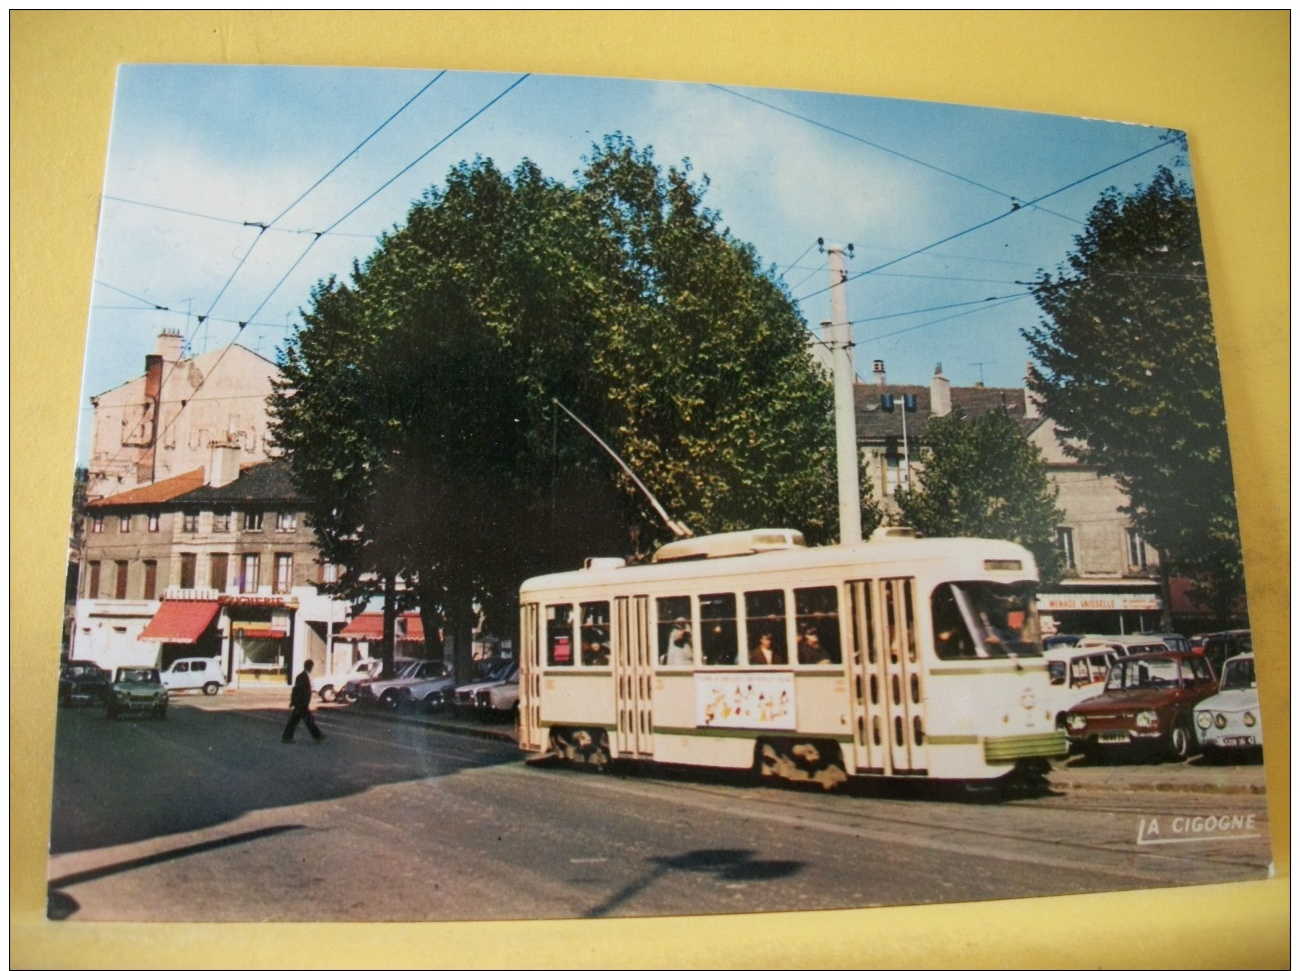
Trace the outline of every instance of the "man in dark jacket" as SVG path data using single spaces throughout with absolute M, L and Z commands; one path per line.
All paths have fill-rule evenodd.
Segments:
M 291 713 L 281 739 L 282 743 L 292 743 L 295 730 L 299 721 L 304 721 L 315 742 L 321 742 L 325 737 L 317 725 L 310 709 L 312 690 L 310 673 L 314 665 L 312 659 L 304 661 L 304 669 L 296 678 L 292 689 L 290 702 Z

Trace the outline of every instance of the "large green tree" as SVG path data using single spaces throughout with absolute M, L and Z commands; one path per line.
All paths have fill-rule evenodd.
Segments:
M 1072 253 L 1056 273 L 1043 273 L 1033 289 L 1043 315 L 1040 326 L 1025 333 L 1035 362 L 1030 381 L 1070 455 L 1115 479 L 1130 500 L 1124 510 L 1160 554 L 1166 609 L 1171 571 L 1194 578 L 1200 593 L 1224 624 L 1243 589 L 1240 544 L 1217 353 L 1195 199 L 1191 187 L 1162 167 L 1151 183 L 1128 194 L 1108 189 L 1094 207 Z
M 1011 540 L 1034 552 L 1044 584 L 1059 580 L 1062 567 L 1055 531 L 1063 517 L 1055 502 L 1058 491 L 1051 485 L 1042 456 L 1019 423 L 1002 409 L 971 418 L 959 407 L 947 416 L 929 418 L 922 431 L 922 465 L 916 474 L 917 489 L 894 493 L 900 510 L 900 522 L 928 536 L 972 536 Z
M 286 353 L 273 411 L 299 487 L 314 500 L 324 552 L 352 575 L 404 576 L 413 586 L 430 630 L 443 613 L 461 645 L 468 641 L 471 601 L 484 606 L 499 632 L 511 630 L 518 584 L 530 574 L 573 567 L 593 552 L 647 552 L 669 535 L 640 494 L 589 438 L 556 410 L 553 397 L 570 407 L 617 449 L 676 516 L 699 532 L 778 524 L 802 528 L 815 543 L 832 537 L 836 528 L 830 390 L 808 356 L 803 322 L 788 295 L 706 207 L 687 166 L 660 170 L 650 153 L 615 135 L 598 148 L 572 185 L 549 179 L 528 161 L 507 175 L 485 159 L 455 166 L 444 185 L 429 190 L 348 281 L 321 282 Z

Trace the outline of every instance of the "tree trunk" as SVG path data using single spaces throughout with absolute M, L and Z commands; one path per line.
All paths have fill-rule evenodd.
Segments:
M 1161 603 L 1161 630 L 1169 632 L 1174 631 L 1172 612 L 1171 577 L 1171 570 L 1166 549 L 1159 549 L 1158 553 L 1159 559 L 1159 579 Z
M 395 643 L 397 606 L 396 602 L 395 575 L 391 572 L 384 574 L 383 628 L 381 652 L 384 678 L 391 678 L 395 676 Z

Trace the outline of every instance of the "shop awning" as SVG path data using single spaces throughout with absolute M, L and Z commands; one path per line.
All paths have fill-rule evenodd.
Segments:
M 383 636 L 383 615 L 379 613 L 363 613 L 354 618 L 342 631 L 335 635 L 337 639 L 379 641 Z M 395 638 L 400 641 L 424 641 L 424 631 L 419 612 L 410 611 L 399 615 L 396 619 Z
M 211 624 L 221 607 L 216 601 L 163 601 L 157 612 L 139 636 L 138 640 L 170 643 L 195 644 Z

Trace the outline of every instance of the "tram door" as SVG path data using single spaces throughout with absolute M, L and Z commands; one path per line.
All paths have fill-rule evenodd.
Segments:
M 541 669 L 538 604 L 529 603 L 521 606 L 521 632 L 520 669 L 521 699 L 519 714 L 520 746 L 527 751 L 541 751 L 544 746 L 540 725 L 541 679 Z
M 649 597 L 643 596 L 614 598 L 614 645 L 616 696 L 616 727 L 613 742 L 614 755 L 624 757 L 653 757 L 652 686 L 649 625 Z
M 853 683 L 852 696 L 855 752 L 858 770 L 874 773 L 906 774 L 923 772 L 927 765 L 921 700 L 922 670 L 916 626 L 915 581 L 911 578 L 889 578 L 872 581 L 859 581 L 848 584 L 853 630 L 851 657 Z

